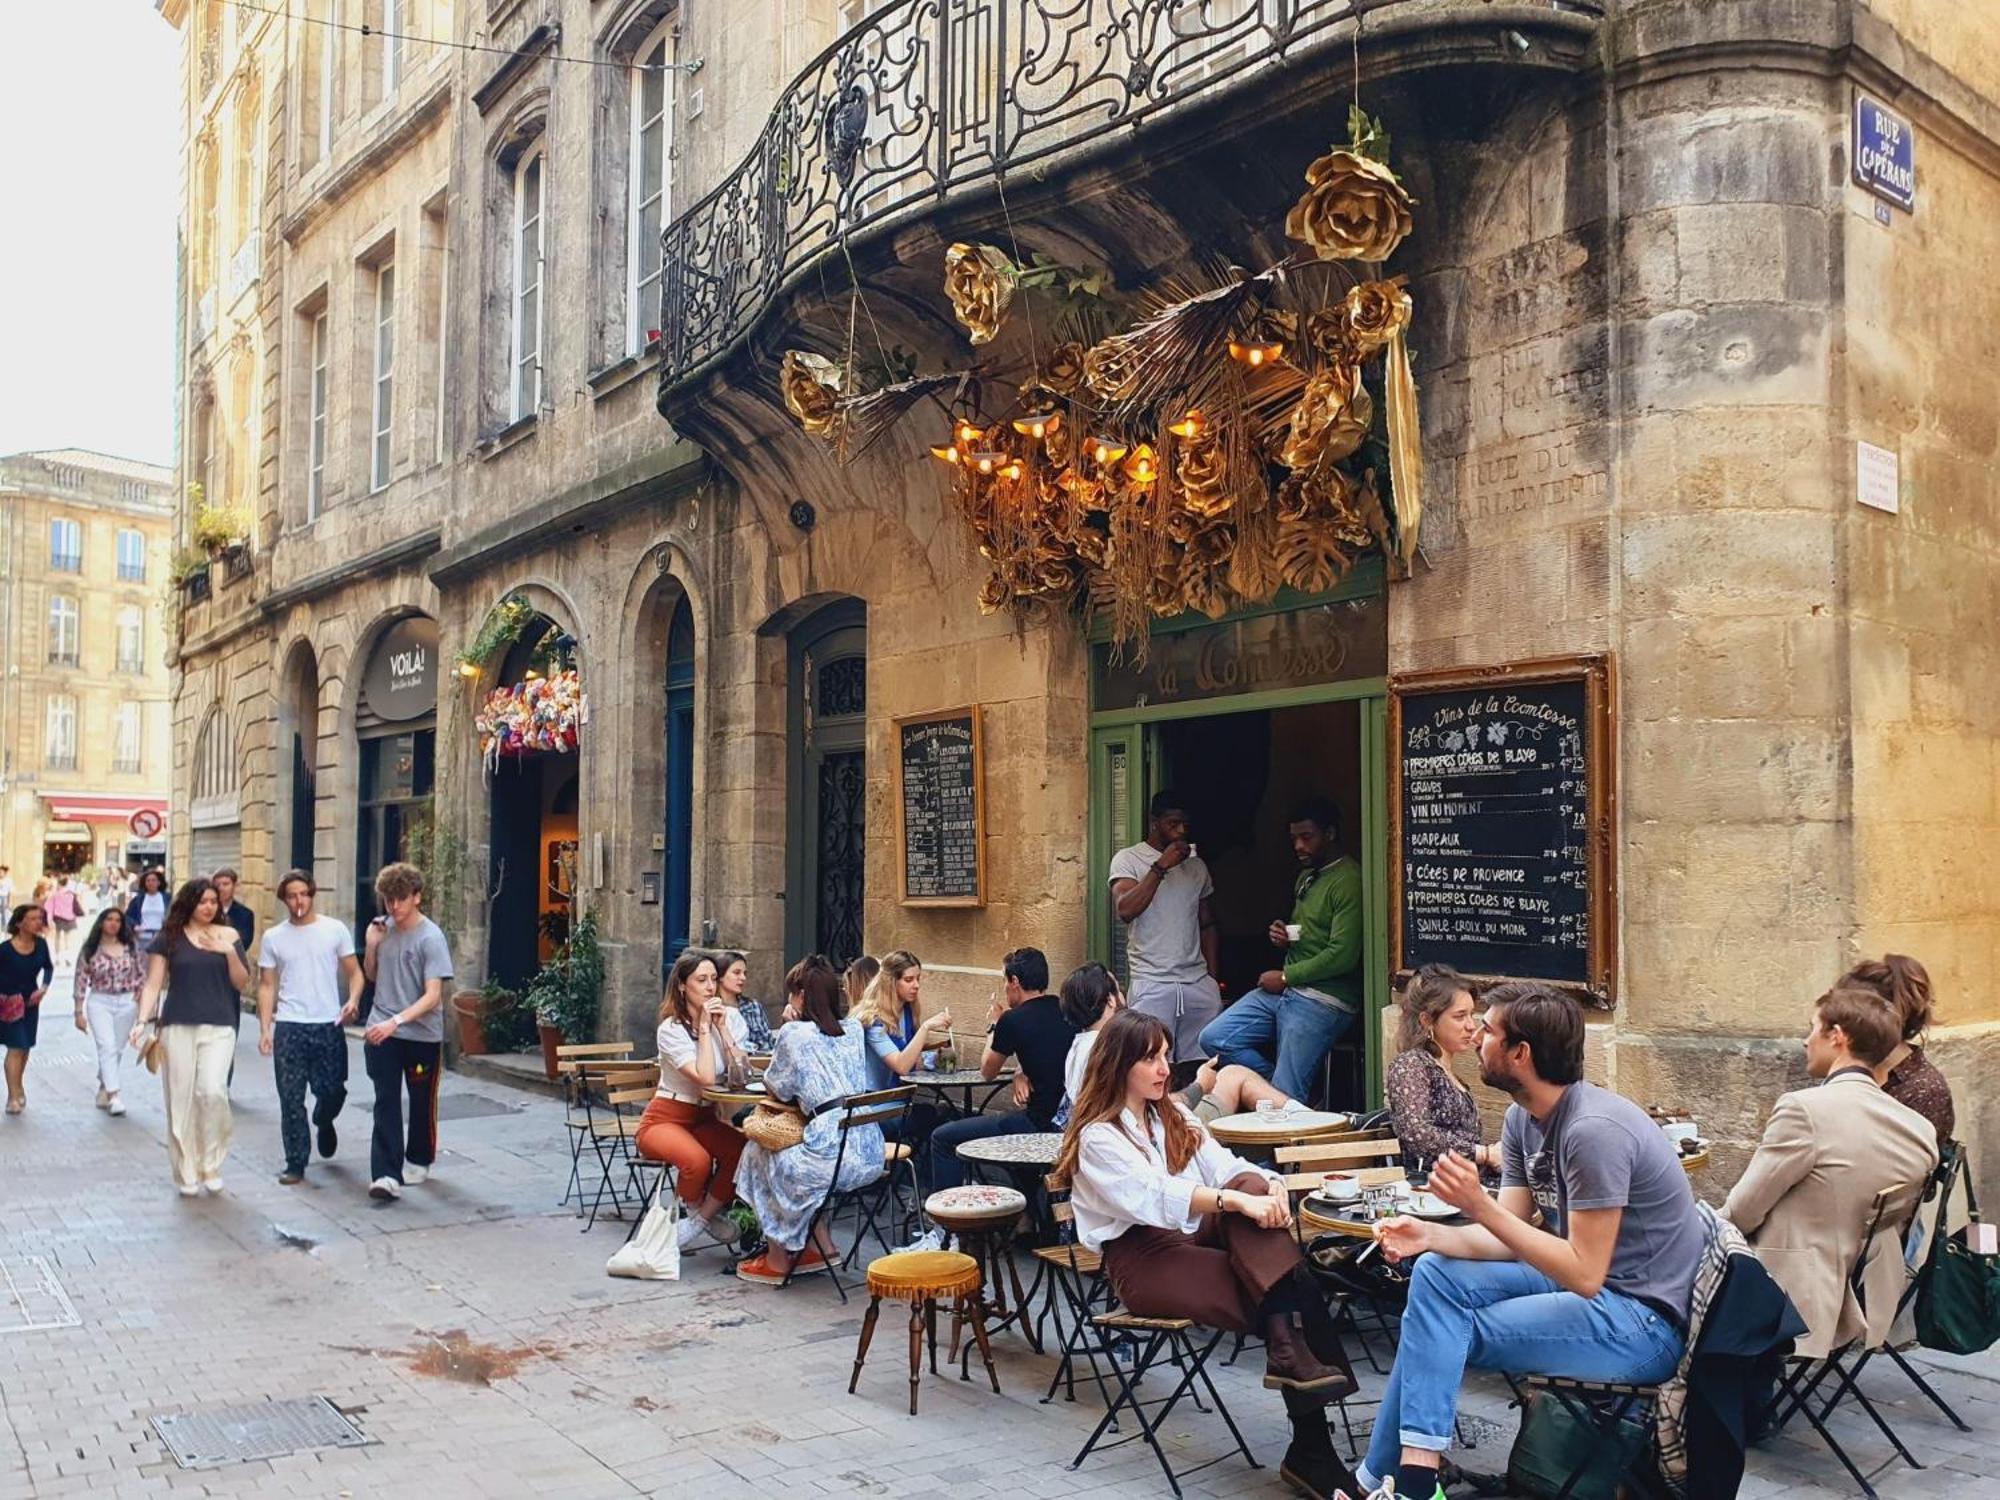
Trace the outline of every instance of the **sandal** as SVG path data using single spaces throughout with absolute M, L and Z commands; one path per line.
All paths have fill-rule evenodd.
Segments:
M 9 1099 L 6 1105 L 6 1113 L 10 1115 L 20 1115 L 25 1109 L 25 1097 L 19 1098 Z

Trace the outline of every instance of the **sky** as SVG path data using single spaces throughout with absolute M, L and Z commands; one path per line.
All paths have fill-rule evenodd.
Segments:
M 0 238 L 0 452 L 79 447 L 167 465 L 174 456 L 175 223 L 179 200 L 179 34 L 159 16 L 151 0 L 3 0 L 9 31 L 0 56 L 0 140 L 7 141 L 7 216 Z

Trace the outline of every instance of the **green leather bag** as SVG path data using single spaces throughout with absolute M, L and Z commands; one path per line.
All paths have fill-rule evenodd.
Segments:
M 1539 1500 L 1554 1500 L 1570 1477 L 1588 1457 L 1588 1464 L 1568 1491 L 1569 1500 L 1615 1500 L 1627 1470 L 1640 1458 L 1649 1440 L 1648 1428 L 1634 1415 L 1620 1420 L 1615 1440 L 1601 1441 L 1592 1453 L 1595 1434 L 1589 1422 L 1561 1400 L 1545 1392 L 1538 1392 L 1528 1405 L 1508 1461 L 1507 1479 L 1511 1492 Z
M 1919 1342 L 1926 1348 L 1963 1355 L 1983 1352 L 2000 1339 L 2000 1255 L 1976 1253 L 1968 1243 L 1969 1227 L 1981 1223 L 1968 1165 L 1960 1161 L 1956 1175 L 1964 1183 L 1970 1226 L 1954 1234 L 1945 1233 L 1949 1212 L 1949 1189 L 1939 1205 L 1937 1223 L 1915 1304 L 1915 1324 Z

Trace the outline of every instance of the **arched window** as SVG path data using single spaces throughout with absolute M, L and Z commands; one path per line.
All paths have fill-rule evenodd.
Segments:
M 671 211 L 673 76 L 670 67 L 675 57 L 675 23 L 670 17 L 649 35 L 635 54 L 630 76 L 629 237 L 627 256 L 627 353 L 636 354 L 646 348 L 648 330 L 658 325 L 663 267 L 661 233 Z
M 225 803 L 230 816 L 227 821 L 235 821 L 238 786 L 237 760 L 233 735 L 227 720 L 219 707 L 211 707 L 196 740 L 193 767 L 192 797 L 197 821 L 221 809 Z
M 544 151 L 539 140 L 520 156 L 513 169 L 513 288 L 510 346 L 511 356 L 511 418 L 517 422 L 539 410 L 542 386 L 542 287 L 544 263 Z

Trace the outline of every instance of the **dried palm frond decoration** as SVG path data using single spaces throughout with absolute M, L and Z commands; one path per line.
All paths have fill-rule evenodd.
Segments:
M 1271 598 L 1282 586 L 1313 593 L 1334 587 L 1371 545 L 1405 573 L 1415 556 L 1422 491 L 1415 382 L 1406 338 L 1415 310 L 1403 277 L 1369 278 L 1348 266 L 1383 261 L 1410 232 L 1412 200 L 1387 165 L 1381 128 L 1356 109 L 1348 144 L 1315 161 L 1285 227 L 1313 252 L 1254 273 L 1218 264 L 1199 282 L 1162 285 L 1122 331 L 1093 316 L 1060 329 L 1025 376 L 980 382 L 970 371 L 911 377 L 855 394 L 851 350 L 846 369 L 798 351 L 787 353 L 780 387 L 805 431 L 830 441 L 843 463 L 861 455 L 918 403 L 933 399 L 952 413 L 952 430 L 930 452 L 948 468 L 952 496 L 991 571 L 978 596 L 983 611 L 1017 610 L 1035 601 L 1108 609 L 1115 641 L 1143 655 L 1151 618 L 1194 610 L 1212 617 Z M 974 345 L 994 340 L 1016 293 L 1061 270 L 1035 256 L 1026 273 L 995 247 L 960 243 L 945 252 L 945 289 Z M 982 389 L 1018 391 L 1019 406 L 989 416 L 980 409 Z

